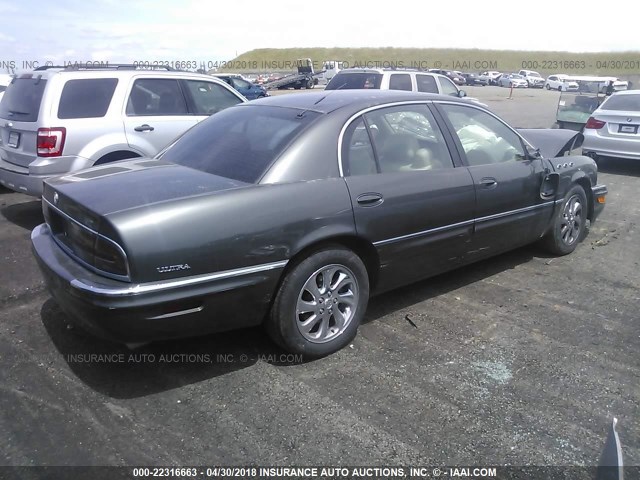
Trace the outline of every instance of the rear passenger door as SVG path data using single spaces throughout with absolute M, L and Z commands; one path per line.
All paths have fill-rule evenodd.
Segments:
M 188 129 L 197 123 L 196 117 L 189 112 L 186 98 L 178 78 L 135 78 L 132 83 L 126 99 L 124 126 L 128 144 L 132 148 L 146 156 L 153 156 Z
M 461 261 L 471 236 L 475 195 L 472 180 L 466 168 L 456 168 L 449 147 L 426 103 L 374 109 L 352 121 L 345 130 L 341 147 L 341 166 L 350 193 L 358 233 L 373 243 L 377 250 L 382 268 L 379 289 L 384 290 L 450 269 Z

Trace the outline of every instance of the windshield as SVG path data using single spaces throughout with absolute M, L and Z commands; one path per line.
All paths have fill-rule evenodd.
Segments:
M 41 102 L 45 87 L 47 81 L 37 77 L 28 76 L 23 78 L 17 78 L 8 86 L 0 104 L 0 118 L 24 122 L 33 122 L 37 121 Z
M 524 77 L 520 75 L 516 74 L 513 74 L 509 77 L 516 79 L 524 79 Z
M 379 73 L 372 73 L 362 72 L 360 73 L 338 73 L 328 84 L 324 90 L 367 89 L 379 89 L 383 75 Z
M 614 95 L 610 97 L 603 103 L 602 108 L 603 110 L 607 110 L 630 111 L 640 112 L 640 94 L 629 94 L 625 95 Z
M 530 71 L 529 76 L 536 77 L 542 78 L 541 77 L 541 75 L 539 73 L 535 72 L 531 72 Z
M 216 114 L 203 121 L 188 131 L 164 152 L 160 154 L 163 160 L 212 174 L 248 183 L 256 183 L 295 137 L 316 119 L 320 114 L 314 112 L 295 109 L 261 106 L 246 106 L 244 107 L 232 107 Z

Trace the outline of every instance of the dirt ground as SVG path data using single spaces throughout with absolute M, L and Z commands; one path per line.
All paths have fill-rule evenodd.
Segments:
M 0 465 L 383 465 L 596 465 L 611 417 L 617 416 L 627 465 L 640 465 L 640 241 L 640 162 L 608 159 L 601 167 L 600 181 L 610 188 L 606 209 L 574 254 L 560 258 L 549 257 L 534 245 L 374 298 L 353 345 L 325 359 L 302 363 L 280 351 L 258 328 L 202 338 L 149 345 L 134 351 L 96 339 L 67 325 L 65 317 L 48 294 L 30 250 L 29 231 L 43 221 L 38 200 L 2 189 L 0 198 Z M 520 127 L 549 127 L 554 121 L 557 92 L 517 90 L 515 100 L 507 100 L 508 89 L 471 87 L 468 94 L 480 98 L 505 119 Z

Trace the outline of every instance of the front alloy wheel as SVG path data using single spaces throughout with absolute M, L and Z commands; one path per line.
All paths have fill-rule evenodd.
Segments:
M 314 343 L 324 343 L 332 340 L 344 332 L 353 318 L 358 304 L 358 285 L 354 275 L 345 265 L 329 265 L 314 272 L 307 280 L 302 288 L 298 297 L 296 312 L 296 324 L 302 336 L 307 340 Z
M 567 246 L 570 246 L 577 242 L 582 231 L 582 227 L 584 222 L 583 214 L 584 210 L 581 198 L 578 194 L 574 194 L 569 199 L 565 205 L 560 224 L 560 232 L 562 240 Z
M 571 253 L 582 239 L 585 233 L 588 213 L 587 211 L 588 207 L 585 191 L 580 185 L 574 185 L 567 193 L 561 209 L 557 213 L 552 226 L 550 230 L 543 239 L 544 246 L 552 253 L 558 255 L 565 255 Z

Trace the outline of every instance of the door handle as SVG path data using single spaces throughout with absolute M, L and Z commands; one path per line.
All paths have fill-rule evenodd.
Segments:
M 365 193 L 357 196 L 357 203 L 362 206 L 368 207 L 373 206 L 377 206 L 383 202 L 383 196 L 378 193 Z
M 134 128 L 135 131 L 139 132 L 150 131 L 154 131 L 154 127 L 151 126 L 147 124 L 143 124 Z
M 493 189 L 497 187 L 498 183 L 496 179 L 492 177 L 485 177 L 480 180 L 480 185 L 488 189 Z

